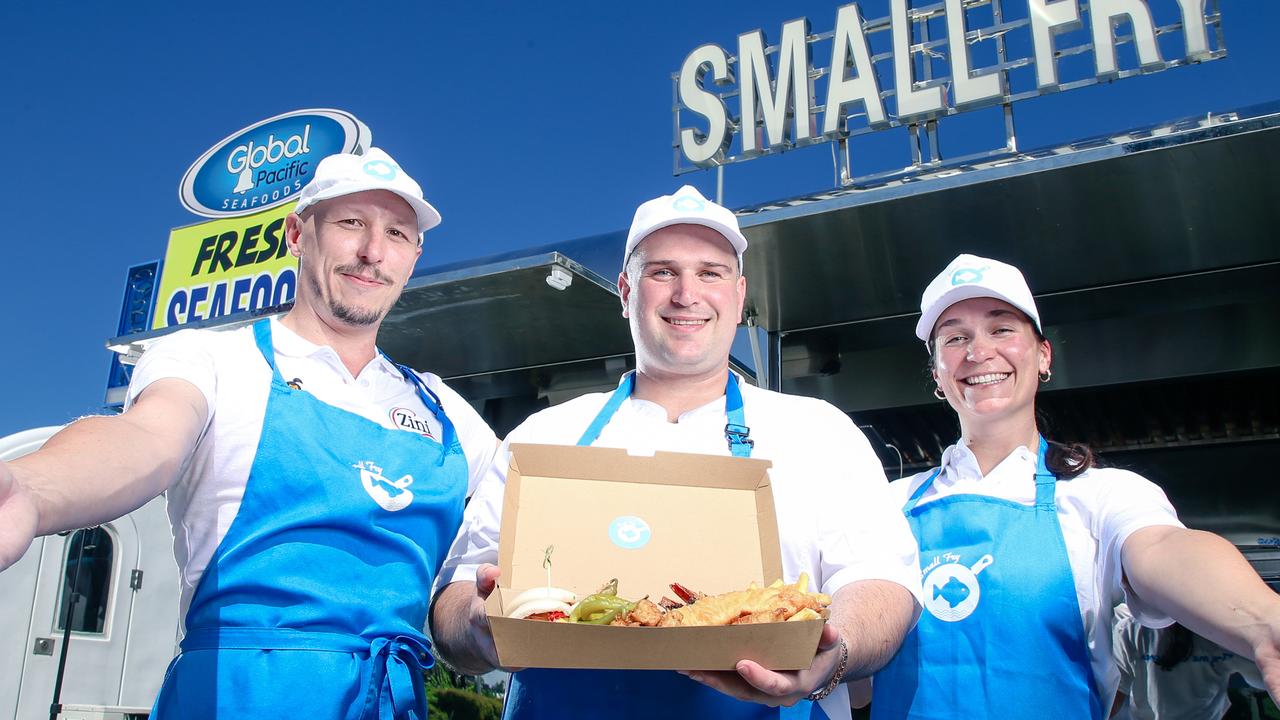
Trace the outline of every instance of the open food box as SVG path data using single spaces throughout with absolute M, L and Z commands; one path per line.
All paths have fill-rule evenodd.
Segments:
M 501 665 L 505 667 L 701 670 L 732 670 L 740 659 L 751 659 L 775 671 L 808 668 L 814 656 L 824 621 L 812 620 L 704 627 L 627 627 L 508 618 L 509 603 L 525 590 L 549 584 L 543 558 L 551 546 L 550 585 L 572 591 L 581 600 L 617 577 L 619 596 L 630 599 L 673 597 L 671 582 L 709 595 L 745 589 L 753 582 L 766 586 L 783 577 L 777 525 L 766 460 L 661 452 L 651 456 L 633 456 L 620 449 L 523 444 L 512 444 L 512 461 L 505 492 L 500 547 L 500 581 L 486 606 Z

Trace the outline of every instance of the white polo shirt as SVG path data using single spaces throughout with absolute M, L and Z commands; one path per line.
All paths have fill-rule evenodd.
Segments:
M 891 502 L 881 464 L 864 435 L 844 413 L 824 401 L 763 390 L 743 383 L 741 387 L 746 425 L 755 444 L 750 457 L 771 460 L 770 479 L 775 502 L 785 579 L 793 580 L 806 571 L 828 595 L 858 580 L 886 580 L 904 586 L 920 603 L 920 569 L 915 540 L 899 508 Z M 499 533 L 510 443 L 575 444 L 609 398 L 608 392 L 586 395 L 536 413 L 509 434 L 466 511 L 462 529 L 437 580 L 437 591 L 451 581 L 473 580 L 479 563 L 497 564 Z M 665 408 L 633 397 L 622 404 L 593 445 L 649 454 L 657 450 L 729 456 L 725 434 L 725 397 L 681 415 L 675 423 L 668 422 Z M 821 704 L 830 718 L 850 716 L 846 686 L 842 685 Z
M 181 581 L 180 617 L 184 618 L 198 580 L 238 512 L 257 447 L 265 415 L 272 373 L 255 343 L 252 326 L 230 330 L 183 330 L 161 339 L 146 350 L 133 373 L 126 401 L 127 409 L 149 384 L 166 377 L 190 381 L 204 395 L 208 410 L 207 421 L 195 449 L 166 493 Z M 441 425 L 419 399 L 414 385 L 402 376 L 399 370 L 380 354 L 353 377 L 333 349 L 307 341 L 274 319 L 270 319 L 277 364 L 285 381 L 299 381 L 300 388 L 326 403 L 386 426 L 440 439 Z M 440 400 L 459 437 L 470 470 L 468 495 L 474 490 L 493 459 L 498 439 L 476 411 L 433 373 L 417 373 Z
M 1265 689 L 1264 681 L 1255 663 L 1193 633 L 1189 656 L 1168 671 L 1156 666 L 1163 630 L 1147 628 L 1138 623 L 1124 604 L 1116 607 L 1113 637 L 1113 653 L 1121 674 L 1119 691 L 1128 697 L 1125 707 L 1133 720 L 1220 720 L 1229 707 L 1228 689 L 1231 676 L 1238 672 L 1250 686 Z
M 1125 541 L 1134 531 L 1151 526 L 1183 527 L 1165 494 L 1158 486 L 1134 473 L 1121 469 L 1091 468 L 1072 479 L 1056 482 L 1055 502 L 1075 586 L 1095 680 L 1106 708 L 1114 694 L 1120 679 L 1111 656 L 1112 609 L 1127 598 L 1145 624 L 1158 627 L 1170 624 L 1172 619 L 1132 601 L 1122 580 L 1121 549 Z M 1037 453 L 1021 446 L 983 477 L 975 455 L 966 447 L 957 443 L 943 452 L 940 474 L 920 500 L 920 505 L 954 494 L 979 494 L 1034 505 Z M 889 483 L 893 501 L 900 509 L 934 471 L 930 470 Z

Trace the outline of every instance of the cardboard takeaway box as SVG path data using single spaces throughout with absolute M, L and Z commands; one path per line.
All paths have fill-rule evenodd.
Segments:
M 500 547 L 501 578 L 486 607 L 501 664 L 506 667 L 702 670 L 732 670 L 739 659 L 751 659 L 775 671 L 801 669 L 811 665 L 822 628 L 822 620 L 711 627 L 625 627 L 510 619 L 505 603 L 529 588 L 548 584 L 543 562 L 546 547 L 553 546 L 550 584 L 573 591 L 580 598 L 595 592 L 612 578 L 619 578 L 618 595 L 634 601 L 646 595 L 656 603 L 663 595 L 678 600 L 668 584 L 678 582 L 691 589 L 712 594 L 744 589 L 753 581 L 765 586 L 782 576 L 781 555 L 767 460 L 660 452 L 652 456 L 633 456 L 620 449 L 513 444 L 511 467 L 505 492 Z

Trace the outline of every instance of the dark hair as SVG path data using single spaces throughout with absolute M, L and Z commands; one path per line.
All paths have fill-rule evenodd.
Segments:
M 1161 631 L 1158 649 L 1154 661 L 1162 670 L 1169 671 L 1191 656 L 1194 635 L 1189 630 L 1178 623 L 1174 623 Z
M 1047 439 L 1048 445 L 1045 461 L 1046 467 L 1060 479 L 1072 479 L 1087 470 L 1098 465 L 1098 461 L 1093 452 L 1088 446 L 1082 443 L 1061 443 Z

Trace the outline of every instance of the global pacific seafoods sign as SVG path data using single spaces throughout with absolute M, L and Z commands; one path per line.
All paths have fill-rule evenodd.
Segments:
M 823 24 L 832 29 L 813 32 L 806 17 L 784 23 L 775 45 L 759 29 L 741 33 L 731 50 L 709 43 L 693 49 L 673 76 L 675 174 L 742 161 L 816 143 L 845 141 L 855 136 L 905 125 L 913 135 L 915 166 L 939 157 L 921 158 L 919 132 L 927 132 L 932 147 L 938 122 L 953 114 L 1003 105 L 1007 151 L 1016 151 L 1011 106 L 1022 99 L 1224 57 L 1226 52 L 1216 0 L 888 0 L 888 17 L 866 18 L 859 1 L 842 5 Z
M 234 133 L 207 150 L 186 172 L 181 182 L 179 195 L 184 206 L 193 213 L 207 217 L 230 217 L 263 210 L 288 202 L 311 180 L 317 163 L 326 156 L 342 152 L 361 152 L 369 147 L 371 140 L 369 129 L 352 115 L 334 109 L 310 109 L 296 111 L 269 118 Z
M 324 157 L 337 153 L 363 153 L 373 141 L 368 127 L 349 113 L 333 109 L 306 109 L 269 117 L 231 134 L 205 151 L 185 173 L 178 192 L 183 205 L 193 213 L 218 220 L 175 229 L 171 232 L 151 321 L 153 330 L 224 316 L 278 307 L 293 301 L 297 278 L 297 260 L 288 252 L 285 240 L 285 217 L 293 210 L 298 192 L 312 180 L 317 165 Z
M 216 220 L 176 229 L 171 232 L 156 300 L 152 330 L 244 312 L 276 307 L 293 300 L 297 282 L 297 259 L 289 253 L 285 240 L 285 218 L 295 207 L 292 202 L 261 212 L 234 218 Z

